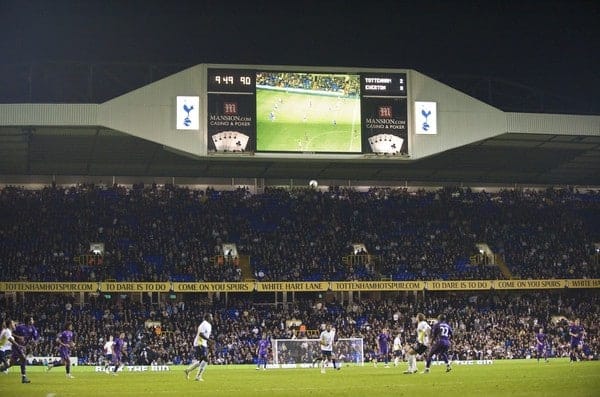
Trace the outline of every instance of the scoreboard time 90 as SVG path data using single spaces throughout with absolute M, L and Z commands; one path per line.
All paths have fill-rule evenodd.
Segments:
M 231 75 L 216 75 L 215 77 L 214 75 L 215 83 L 217 84 L 232 85 L 236 84 L 236 80 L 235 76 Z M 239 82 L 243 85 L 252 85 L 252 80 L 250 76 L 239 76 Z
M 220 69 L 208 69 L 208 92 L 255 92 L 255 72 L 250 70 Z

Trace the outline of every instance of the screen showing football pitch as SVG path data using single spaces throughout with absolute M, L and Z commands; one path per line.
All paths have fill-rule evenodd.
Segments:
M 362 152 L 361 141 L 360 78 L 356 75 L 277 72 L 258 72 L 256 76 L 256 105 L 257 151 L 296 152 L 323 152 L 358 153 Z

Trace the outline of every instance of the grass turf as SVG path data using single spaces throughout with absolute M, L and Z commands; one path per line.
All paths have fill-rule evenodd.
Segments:
M 341 98 L 307 94 L 257 89 L 257 151 L 330 152 L 361 152 L 360 100 L 356 98 Z M 272 111 L 275 116 L 272 121 L 269 116 Z
M 181 396 L 201 394 L 207 396 L 359 396 L 430 396 L 459 397 L 478 396 L 486 397 L 503 396 L 597 396 L 600 392 L 600 361 L 571 363 L 564 359 L 551 359 L 549 363 L 538 363 L 534 360 L 513 360 L 495 361 L 490 365 L 454 365 L 451 373 L 445 373 L 445 366 L 432 366 L 430 374 L 402 375 L 407 366 L 404 362 L 398 367 L 384 368 L 381 364 L 375 369 L 371 364 L 360 367 L 348 366 L 339 371 L 328 370 L 324 375 L 316 368 L 255 370 L 255 366 L 209 366 L 205 373 L 203 382 L 185 379 L 184 366 L 171 366 L 169 372 L 119 372 L 118 376 L 94 372 L 94 367 L 73 367 L 72 373 L 75 379 L 66 379 L 64 367 L 58 367 L 46 373 L 43 367 L 27 367 L 31 384 L 20 384 L 19 368 L 13 367 L 8 375 L 0 375 L 0 396 L 86 396 Z M 423 363 L 419 361 L 419 368 L 423 369 Z

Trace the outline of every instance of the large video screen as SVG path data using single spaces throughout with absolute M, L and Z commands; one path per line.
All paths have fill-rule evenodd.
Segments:
M 256 72 L 256 121 L 257 135 L 256 150 L 268 152 L 317 152 L 360 153 L 362 148 L 361 137 L 360 80 L 359 75 L 279 72 Z
M 207 83 L 208 152 L 254 152 L 368 154 L 399 156 L 408 156 L 406 73 L 342 73 L 223 69 L 208 69 Z

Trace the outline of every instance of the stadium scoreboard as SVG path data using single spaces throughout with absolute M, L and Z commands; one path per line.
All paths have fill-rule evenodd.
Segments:
M 321 71 L 273 68 L 253 69 L 218 67 L 208 67 L 206 76 L 208 153 L 315 153 L 350 154 L 378 154 L 394 156 L 408 156 L 407 105 L 407 73 L 372 72 Z

